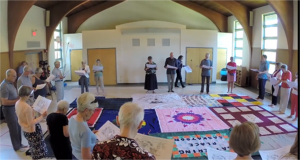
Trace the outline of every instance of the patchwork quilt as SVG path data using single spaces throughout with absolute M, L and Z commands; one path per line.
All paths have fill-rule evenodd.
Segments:
M 185 108 L 189 106 L 183 101 L 179 95 L 175 93 L 170 93 L 172 94 L 136 94 L 132 95 L 133 101 L 133 102 L 138 104 L 142 106 L 143 108 L 148 109 L 153 109 L 172 108 Z
M 228 125 L 233 128 L 236 124 L 239 124 L 248 121 L 255 123 L 259 126 L 260 134 L 262 136 L 267 135 L 271 135 L 288 133 L 297 132 L 297 128 L 290 124 L 284 120 L 278 117 L 272 113 L 258 106 L 247 106 L 243 107 L 222 107 L 208 108 L 213 112 L 223 121 Z
M 233 106 L 237 107 L 244 106 L 260 105 L 264 105 L 262 103 L 248 96 L 243 95 L 231 94 L 210 94 L 211 98 L 212 97 L 224 106 L 228 106 L 226 107 Z
M 165 109 L 157 109 L 155 110 L 159 121 L 161 132 L 165 133 L 166 132 L 176 132 L 197 131 L 203 131 L 218 130 L 229 129 L 229 126 L 227 125 L 207 108 L 205 107 L 198 107 L 194 108 L 187 108 Z
M 96 108 L 93 115 L 91 117 L 87 122 L 89 127 L 93 128 L 98 120 L 100 116 L 103 109 L 101 108 Z M 72 116 L 77 114 L 77 108 L 73 108 L 67 115 L 67 116 L 69 120 Z
M 180 95 L 180 96 L 189 107 L 220 107 L 223 105 L 216 100 L 212 97 L 206 94 L 187 94 L 185 95 Z

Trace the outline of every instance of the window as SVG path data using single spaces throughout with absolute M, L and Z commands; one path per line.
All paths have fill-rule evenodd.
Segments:
M 56 60 L 60 61 L 61 65 L 60 67 L 62 68 L 63 64 L 61 63 L 63 62 L 62 59 L 62 49 L 61 44 L 62 40 L 61 33 L 61 22 L 56 28 L 53 34 L 54 42 L 55 56 L 55 60 Z
M 243 29 L 241 25 L 238 21 L 235 21 L 234 24 L 234 59 L 237 65 L 240 66 L 242 65 L 243 47 L 243 37 L 244 33 Z
M 275 70 L 276 57 L 277 41 L 278 31 L 277 25 L 278 21 L 277 14 L 273 13 L 263 14 L 263 25 L 262 47 L 262 54 L 267 55 L 267 60 L 269 61 L 270 65 L 269 69 L 269 73 L 273 73 Z

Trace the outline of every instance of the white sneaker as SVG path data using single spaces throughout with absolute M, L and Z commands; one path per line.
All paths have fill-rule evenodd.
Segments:
M 29 149 L 27 148 L 20 148 L 20 149 L 16 151 L 20 152 L 25 152 Z

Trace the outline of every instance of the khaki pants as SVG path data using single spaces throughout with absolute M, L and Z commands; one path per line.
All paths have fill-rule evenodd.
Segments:
M 99 93 L 99 84 L 100 86 L 100 87 L 103 93 L 104 93 L 104 87 L 103 76 L 99 77 L 93 77 L 95 78 L 96 86 L 97 93 Z

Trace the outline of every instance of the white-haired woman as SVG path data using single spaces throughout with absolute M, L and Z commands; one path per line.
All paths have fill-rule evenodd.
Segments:
M 48 115 L 47 118 L 47 124 L 50 135 L 50 144 L 53 151 L 56 159 L 72 159 L 72 150 L 70 140 L 69 141 L 68 119 L 66 115 L 69 109 L 69 103 L 63 100 L 58 102 L 57 107 L 57 111 Z
M 98 106 L 98 104 L 95 98 L 92 94 L 88 93 L 82 93 L 77 100 L 77 114 L 71 117 L 69 121 L 69 134 L 72 148 L 72 152 L 74 156 L 78 159 L 91 159 L 91 152 L 93 147 L 96 143 L 96 138 L 97 140 L 96 134 L 95 136 L 96 131 L 91 131 L 89 127 L 88 126 L 87 122 L 93 114 L 95 110 Z
M 88 65 L 87 66 L 85 61 L 82 61 L 81 64 L 82 64 L 79 68 L 79 70 L 83 70 L 85 73 L 85 75 L 80 76 L 80 79 L 79 79 L 81 87 L 81 94 L 84 93 L 84 87 L 86 90 L 86 92 L 89 92 L 88 83 L 89 79 L 88 81 L 89 77 L 90 69 Z
M 54 63 L 55 67 L 52 72 L 52 74 L 56 77 L 52 80 L 55 82 L 56 92 L 57 102 L 59 102 L 59 101 L 64 99 L 64 88 L 63 79 L 66 77 L 61 73 L 60 66 L 60 61 L 55 61 Z
M 31 80 L 33 88 L 36 88 L 38 84 L 39 85 L 47 83 L 46 82 L 40 79 L 41 75 L 43 72 L 42 68 L 38 68 L 40 67 L 36 68 L 35 73 L 31 78 Z M 34 94 L 34 98 L 37 99 L 38 96 L 46 97 L 47 93 L 46 86 L 45 87 L 41 89 L 35 90 Z
M 98 67 L 102 67 L 102 70 L 95 70 L 94 68 L 96 67 L 93 67 L 94 77 L 95 78 L 96 86 L 97 94 L 99 94 L 99 84 L 103 94 L 105 94 L 104 88 L 103 75 L 103 66 L 100 60 L 101 59 L 97 59 L 95 64 L 94 66 Z
M 28 140 L 29 145 L 31 149 L 31 153 L 32 159 L 41 159 L 45 157 L 47 155 L 48 151 L 45 143 L 43 139 L 43 136 L 42 129 L 39 123 L 43 118 L 47 116 L 47 111 L 44 112 L 40 117 L 36 118 L 35 119 L 34 112 L 34 111 L 31 106 L 29 106 L 26 102 L 29 98 L 30 94 L 34 91 L 31 87 L 27 86 L 21 86 L 18 91 L 18 94 L 20 98 L 21 99 L 16 102 L 15 108 L 16 106 L 16 113 L 18 118 L 18 122 L 20 125 L 24 133 L 25 138 Z

